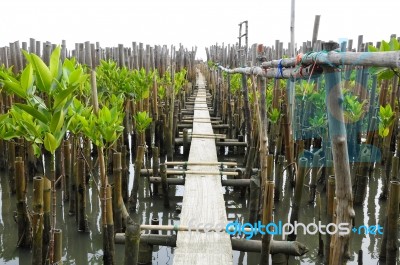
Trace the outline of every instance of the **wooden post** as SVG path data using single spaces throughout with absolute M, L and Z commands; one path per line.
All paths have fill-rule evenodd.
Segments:
M 72 133 L 70 137 L 71 145 L 71 166 L 69 182 L 70 187 L 69 188 L 70 193 L 69 196 L 69 216 L 72 216 L 76 214 L 77 208 L 76 210 L 77 196 L 77 191 L 76 172 L 77 172 L 76 168 L 77 158 L 76 156 L 77 150 L 76 151 L 77 145 L 77 137 L 73 134 Z
M 131 194 L 129 200 L 129 209 L 135 212 L 136 211 L 137 201 L 137 197 L 139 188 L 140 170 L 142 166 L 144 153 L 144 146 L 139 146 L 137 150 L 137 153 L 135 162 L 134 177 L 133 186 L 131 192 Z
M 138 263 L 139 250 L 140 234 L 140 225 L 135 223 L 130 223 L 127 227 L 125 235 L 126 235 L 125 240 L 125 260 L 124 264 L 127 265 L 137 265 Z
M 299 211 L 303 189 L 305 175 L 305 171 L 308 161 L 305 157 L 301 157 L 299 160 L 299 174 L 297 177 L 294 195 L 294 198 L 292 202 L 292 212 L 290 218 L 290 222 L 294 227 L 294 222 L 299 220 L 298 219 Z M 297 236 L 297 235 L 293 233 L 289 235 L 288 236 L 288 240 L 291 241 L 295 241 Z
M 344 122 L 344 117 L 342 105 L 343 97 L 340 85 L 341 78 L 340 73 L 338 70 L 328 65 L 322 65 L 325 75 L 326 87 L 327 91 L 326 96 L 326 103 L 328 110 L 328 116 L 329 134 L 331 142 L 336 180 L 336 188 L 337 208 L 336 212 L 337 216 L 336 224 L 345 223 L 351 224 L 354 214 L 352 188 L 348 154 L 346 134 Z M 335 234 L 335 244 L 332 258 L 333 264 L 342 264 L 346 261 L 346 256 L 350 235 L 343 235 Z M 337 43 L 328 42 L 323 44 L 323 50 L 331 51 L 338 47 Z
M 153 152 L 152 150 L 153 155 L 152 159 L 153 161 L 152 165 L 153 171 L 153 175 L 154 177 L 158 177 L 159 167 L 159 148 L 157 147 L 153 147 Z M 153 182 L 153 194 L 156 195 L 158 194 L 158 183 Z
M 161 164 L 160 166 L 160 170 L 162 183 L 162 187 L 164 203 L 164 207 L 169 208 L 169 203 L 168 190 L 167 177 L 166 166 L 165 164 Z
M 388 209 L 387 222 L 387 229 L 388 235 L 387 233 L 386 252 L 386 264 L 396 264 L 397 256 L 399 249 L 397 241 L 398 241 L 399 235 L 398 222 L 399 214 L 400 192 L 400 181 L 391 181 L 390 185 L 389 204 L 387 205 Z
M 278 158 L 277 166 L 275 172 L 275 184 L 276 182 L 275 188 L 274 199 L 275 201 L 279 201 L 282 188 L 283 168 L 285 157 L 284 155 L 279 155 Z
M 309 203 L 314 203 L 316 194 L 316 190 L 317 186 L 316 183 L 317 179 L 317 175 L 319 168 L 319 161 L 320 157 L 319 154 L 314 154 L 313 158 L 312 173 L 311 177 L 310 186 Z
M 327 211 L 327 224 L 332 223 L 333 221 L 334 206 L 335 188 L 335 176 L 331 174 L 328 178 L 327 191 L 326 195 L 327 197 L 327 208 L 326 213 Z M 330 264 L 330 249 L 331 235 L 328 233 L 326 233 L 325 252 L 325 262 L 326 264 Z
M 48 252 L 50 243 L 51 221 L 51 215 L 50 211 L 51 207 L 51 182 L 48 178 L 44 178 L 43 202 L 44 207 L 43 210 L 43 240 L 42 255 L 42 259 L 46 262 L 48 262 Z
M 190 144 L 189 141 L 188 129 L 184 128 L 186 129 L 183 129 L 183 155 L 186 160 L 189 155 Z
M 121 186 L 121 190 L 123 201 L 124 203 L 128 203 L 128 199 L 129 195 L 128 194 L 128 190 L 129 174 L 127 164 L 127 160 L 129 160 L 127 148 L 129 148 L 125 145 L 123 145 L 121 149 L 122 155 L 121 163 L 122 173 Z
M 33 236 L 32 259 L 32 265 L 42 265 L 42 261 L 43 231 L 43 198 L 44 178 L 39 176 L 40 177 L 34 177 L 33 182 L 33 211 L 32 218 Z
M 18 238 L 17 247 L 30 248 L 32 244 L 32 228 L 30 216 L 27 210 L 26 196 L 27 190 L 26 192 L 27 185 L 25 176 L 25 172 L 24 163 L 21 157 L 17 157 L 15 162 L 16 174 L 16 183 L 17 211 L 18 234 Z
M 77 180 L 77 189 L 78 215 L 77 213 L 78 221 L 78 231 L 82 232 L 86 232 L 88 229 L 87 219 L 86 214 L 86 193 L 85 172 L 85 162 L 83 158 L 79 156 L 78 160 L 77 171 L 78 169 Z
M 257 215 L 258 209 L 259 200 L 260 192 L 260 180 L 259 175 L 255 176 L 250 177 L 250 184 L 249 213 L 249 223 L 253 224 L 257 221 L 258 213 Z
M 103 235 L 104 253 L 103 258 L 104 264 L 108 264 L 112 265 L 115 264 L 115 255 L 114 232 L 113 214 L 112 207 L 112 190 L 111 185 L 108 184 L 106 187 L 106 195 L 105 199 L 106 201 L 105 203 L 107 208 L 106 211 L 106 225 L 103 229 Z
M 71 161 L 71 146 L 69 140 L 64 140 L 64 149 L 65 169 L 65 174 L 63 179 L 64 197 L 64 201 L 69 201 L 70 191 L 70 180 L 72 176 L 71 173 L 72 168 Z
M 123 201 L 122 196 L 122 189 L 121 184 L 122 180 L 121 157 L 121 153 L 117 152 L 113 154 L 113 176 L 114 180 L 113 191 L 113 216 L 115 232 L 118 233 L 123 231 L 122 214 L 122 205 Z
M 263 224 L 268 224 L 272 222 L 273 202 L 274 186 L 274 182 L 272 181 L 267 180 L 265 183 L 264 195 L 263 214 Z M 260 264 L 263 265 L 268 265 L 269 263 L 270 246 L 272 235 L 265 230 L 265 234 L 262 237 L 262 247 L 261 251 Z

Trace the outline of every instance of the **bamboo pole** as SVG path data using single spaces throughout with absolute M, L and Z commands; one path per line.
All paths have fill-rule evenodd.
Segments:
M 104 236 L 108 230 L 107 228 L 107 209 L 111 207 L 107 207 L 107 193 L 106 188 L 108 184 L 108 180 L 105 169 L 105 163 L 104 156 L 103 147 L 99 146 L 98 149 L 98 157 L 100 173 L 100 188 L 101 210 L 101 222 Z M 91 71 L 92 98 L 93 111 L 96 116 L 98 116 L 99 111 L 98 96 L 97 91 L 96 72 L 94 68 Z M 108 238 L 105 235 L 103 238 L 103 247 L 104 253 L 103 260 L 105 265 L 112 265 L 115 263 L 113 254 L 109 252 L 110 250 L 110 246 L 111 242 L 104 241 Z M 112 210 L 111 212 L 111 220 L 112 218 Z
M 320 52 L 313 52 L 306 55 L 303 55 L 301 63 L 304 65 L 317 64 L 337 66 L 343 65 L 362 66 L 371 66 L 395 68 L 400 68 L 400 51 L 386 52 L 340 52 L 336 51 Z M 294 58 L 287 58 L 280 60 L 274 60 L 262 63 L 262 68 L 278 67 L 280 64 L 284 67 L 293 67 L 297 65 L 297 58 L 293 57 Z
M 388 209 L 387 222 L 387 229 L 388 235 L 387 233 L 386 252 L 386 264 L 395 264 L 397 259 L 397 255 L 399 251 L 398 242 L 399 235 L 398 222 L 399 214 L 400 192 L 400 181 L 390 181 L 390 185 L 389 204 L 387 205 Z
M 169 202 L 168 191 L 167 175 L 166 166 L 165 164 L 161 164 L 160 167 L 161 180 L 162 184 L 163 197 L 164 203 L 164 207 L 169 208 L 170 204 Z
M 294 227 L 295 221 L 298 221 L 299 217 L 299 211 L 303 189 L 305 175 L 305 171 L 308 161 L 305 157 L 301 157 L 299 160 L 299 173 L 296 180 L 296 184 L 294 194 L 294 198 L 292 202 L 292 210 L 290 218 L 290 222 Z M 297 236 L 297 235 L 293 233 L 289 235 L 288 236 L 288 240 L 291 241 L 295 241 Z
M 328 224 L 333 222 L 334 206 L 335 188 L 335 179 L 334 175 L 330 175 L 328 178 L 327 187 L 327 194 L 326 192 L 327 200 L 327 217 L 326 221 L 327 223 Z M 325 252 L 325 262 L 326 264 L 330 264 L 330 255 L 331 235 L 328 233 L 326 233 Z
M 72 177 L 71 170 L 72 172 L 71 157 L 71 146 L 69 140 L 64 140 L 64 149 L 65 169 L 65 174 L 63 179 L 64 197 L 64 201 L 69 201 L 70 197 L 70 180 Z
M 70 138 L 71 144 L 71 160 L 70 165 L 71 163 L 71 169 L 69 172 L 70 175 L 69 180 L 69 192 L 70 190 L 69 199 L 69 216 L 72 216 L 76 214 L 77 208 L 76 210 L 77 197 L 77 193 L 76 172 L 76 163 L 77 159 L 76 155 L 77 151 L 77 139 L 76 135 L 72 134 L 71 134 Z
M 319 154 L 314 154 L 313 159 L 312 171 L 310 184 L 309 203 L 314 203 L 316 194 L 316 190 L 317 186 L 316 184 L 318 171 L 319 169 L 319 162 L 320 158 Z
M 152 161 L 153 159 L 152 168 L 152 172 L 154 172 L 153 175 L 154 177 L 158 177 L 159 171 L 159 148 L 157 147 L 153 147 L 153 154 Z M 158 184 L 154 182 L 153 183 L 153 194 L 156 195 L 158 194 Z
M 129 200 L 129 209 L 135 212 L 136 211 L 137 203 L 137 199 L 139 187 L 140 171 L 142 167 L 143 163 L 144 150 L 144 146 L 139 146 L 137 150 L 136 160 L 135 161 L 134 178 L 132 190 L 131 189 L 131 194 Z
M 269 180 L 268 179 L 265 183 L 264 187 L 264 192 L 263 215 L 263 224 L 268 224 L 272 222 L 273 203 L 274 201 L 273 197 L 274 191 L 274 182 Z M 272 237 L 270 233 L 265 232 L 265 233 L 262 237 L 262 247 L 260 260 L 260 264 L 263 265 L 268 265 L 269 263 L 270 246 Z
M 328 107 L 328 117 L 329 133 L 331 141 L 336 181 L 336 189 L 337 207 L 336 211 L 337 217 L 336 224 L 345 223 L 351 224 L 351 221 L 354 216 L 352 188 L 348 153 L 345 127 L 343 122 L 344 118 L 343 110 L 340 105 L 343 99 L 343 97 L 340 85 L 340 72 L 329 66 L 323 66 L 327 91 L 326 96 L 326 104 Z M 331 256 L 333 264 L 341 264 L 345 262 L 350 235 L 340 235 L 336 234 L 333 255 Z M 337 43 L 330 43 L 332 42 L 323 44 L 323 50 L 332 50 L 337 47 Z
M 121 153 L 117 152 L 113 154 L 113 176 L 114 180 L 113 191 L 113 216 L 115 232 L 118 233 L 123 231 L 122 212 L 122 206 L 123 202 L 122 193 L 122 188 L 121 184 L 122 180 L 121 155 Z
M 140 231 L 140 225 L 135 223 L 130 223 L 127 227 L 126 231 L 125 244 L 125 260 L 124 264 L 127 265 L 135 265 L 138 263 L 139 249 L 139 243 L 141 238 Z
M 83 158 L 79 156 L 78 160 L 77 171 L 78 171 L 77 178 L 77 197 L 78 209 L 77 213 L 78 221 L 78 231 L 82 232 L 86 232 L 88 231 L 88 227 L 86 213 L 86 193 L 85 172 L 85 162 Z
M 60 229 L 54 229 L 54 263 L 51 264 L 63 265 L 62 258 L 63 254 L 62 241 L 62 230 Z
M 121 163 L 122 173 L 121 186 L 121 190 L 123 201 L 124 203 L 128 203 L 128 196 L 129 198 L 128 191 L 128 187 L 129 177 L 127 165 L 127 160 L 129 160 L 127 149 L 128 147 L 125 145 L 123 145 L 121 149 L 122 155 Z
M 42 260 L 44 260 L 47 264 L 49 257 L 50 242 L 51 222 L 51 183 L 49 179 L 44 177 L 43 203 L 44 207 L 43 208 L 43 245 Z
M 293 256 L 301 256 L 309 251 L 305 245 L 297 241 L 283 241 L 271 240 L 270 247 L 270 254 L 282 253 Z M 170 235 L 140 234 L 140 241 L 148 244 L 160 246 L 176 247 L 176 235 Z M 261 252 L 262 244 L 261 240 L 249 240 L 243 239 L 231 238 L 232 248 L 233 250 L 259 253 Z M 128 231 L 125 233 L 117 233 L 115 236 L 115 240 L 116 244 L 126 244 L 127 239 L 128 235 Z
M 106 207 L 107 205 L 106 214 L 106 228 L 103 232 L 103 242 L 105 242 L 105 253 L 103 257 L 104 264 L 115 264 L 115 254 L 114 233 L 113 211 L 112 208 L 112 190 L 111 185 L 108 184 L 106 188 Z
M 18 240 L 17 245 L 19 247 L 26 248 L 30 248 L 32 245 L 32 227 L 30 215 L 28 213 L 26 200 L 27 186 L 25 175 L 25 171 L 24 164 L 22 157 L 17 157 L 15 162 L 16 174 L 16 192 L 17 204 L 16 202 L 17 210 L 18 236 Z
M 32 258 L 32 265 L 42 265 L 43 229 L 43 201 L 44 177 L 34 177 L 33 182 L 33 208 L 32 221 L 33 235 Z

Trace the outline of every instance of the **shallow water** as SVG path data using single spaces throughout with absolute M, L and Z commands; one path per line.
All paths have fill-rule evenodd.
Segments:
M 88 198 L 87 213 L 90 231 L 86 233 L 77 232 L 75 217 L 68 215 L 68 203 L 62 203 L 62 190 L 58 191 L 59 200 L 57 228 L 63 229 L 63 264 L 102 264 L 102 237 L 100 233 L 100 214 L 99 210 L 100 204 L 94 182 L 90 181 L 87 191 Z M 31 250 L 17 249 L 17 226 L 14 221 L 15 201 L 15 196 L 9 193 L 7 177 L 4 173 L 0 175 L 0 189 L 1 193 L 0 210 L 0 264 L 31 264 Z M 136 221 L 145 224 L 150 224 L 152 218 L 157 217 L 162 225 L 173 224 L 179 224 L 179 214 L 175 210 L 177 206 L 181 205 L 184 187 L 180 186 L 170 186 L 170 198 L 171 206 L 170 210 L 164 209 L 161 196 L 150 197 L 149 191 L 145 188 L 141 188 L 139 193 L 138 214 L 131 215 Z M 356 225 L 374 225 L 379 224 L 383 226 L 385 203 L 378 200 L 381 184 L 379 168 L 370 179 L 368 194 L 363 207 L 355 207 L 356 213 L 355 221 Z M 353 237 L 351 241 L 351 260 L 346 264 L 357 264 L 357 252 L 362 248 L 364 264 L 378 264 L 378 257 L 381 239 L 381 235 L 360 235 L 352 233 Z M 224 187 L 223 190 L 227 208 L 228 222 L 237 220 L 246 222 L 248 214 L 247 200 L 240 197 L 240 192 Z M 318 256 L 318 235 L 300 235 L 296 238 L 308 247 L 310 251 L 302 257 L 291 257 L 289 264 L 323 264 L 322 258 Z M 282 188 L 281 201 L 275 203 L 274 219 L 275 223 L 279 221 L 289 222 L 291 197 L 293 192 L 286 181 Z M 299 215 L 299 221 L 305 223 L 318 222 L 316 205 L 307 204 L 308 194 L 308 188 L 304 186 L 302 202 Z M 153 264 L 172 264 L 174 248 L 154 246 L 153 255 Z M 242 265 L 249 264 L 258 264 L 260 254 L 234 251 L 233 256 L 234 264 Z M 124 245 L 116 245 L 116 256 L 117 264 L 122 264 L 124 255 Z M 132 185 L 133 164 L 130 164 L 130 185 Z M 147 187 L 146 179 L 142 177 L 140 187 Z M 322 205 L 325 205 L 325 193 L 321 192 Z M 322 220 L 324 223 L 326 211 L 322 206 Z M 28 205 L 32 201 L 30 192 L 28 198 Z M 33 189 L 30 182 L 29 190 Z M 282 239 L 277 236 L 276 240 Z M 310 179 L 306 178 L 305 183 Z M 166 234 L 171 232 L 162 232 Z

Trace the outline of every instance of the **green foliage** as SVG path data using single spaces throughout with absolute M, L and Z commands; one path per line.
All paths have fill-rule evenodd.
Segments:
M 370 67 L 369 71 L 371 75 L 377 75 L 379 81 L 380 80 L 385 80 L 392 79 L 395 75 L 400 76 L 400 74 L 399 69 L 380 67 Z M 396 38 L 392 38 L 389 42 L 382 40 L 381 45 L 379 49 L 371 45 L 368 46 L 368 51 L 371 52 L 378 52 L 399 51 L 400 49 L 400 45 L 397 39 Z
M 24 52 L 25 57 L 29 63 L 22 72 L 19 78 L 12 75 L 8 72 L 2 71 L 1 75 L 4 80 L 4 85 L 7 92 L 15 94 L 25 100 L 25 103 L 15 103 L 7 115 L 9 117 L 1 119 L 0 132 L 0 138 L 8 140 L 13 138 L 22 137 L 31 142 L 37 155 L 39 155 L 39 149 L 38 144 L 44 144 L 45 149 L 54 154 L 55 150 L 59 147 L 71 121 L 71 117 L 68 110 L 74 99 L 74 92 L 81 83 L 87 81 L 87 75 L 84 74 L 81 66 L 72 64 L 71 60 L 65 60 L 64 64 L 61 63 L 60 56 L 60 47 L 57 47 L 51 55 L 49 68 L 37 55 Z M 6 132 L 11 129 L 13 133 Z
M 212 61 L 207 61 L 207 64 L 210 70 L 214 70 L 218 67 L 216 63 Z
M 232 94 L 235 94 L 240 92 L 241 84 L 241 74 L 232 74 L 230 78 L 230 90 Z
M 146 73 L 146 71 L 143 67 L 139 70 L 134 69 L 133 74 L 134 87 L 135 99 L 137 101 L 142 100 L 148 98 L 150 94 L 150 88 L 152 87 L 154 75 L 154 72 L 152 72 Z
M 103 147 L 105 146 L 105 143 L 112 143 L 116 141 L 123 131 L 124 127 L 122 125 L 124 115 L 121 109 L 116 106 L 112 107 L 111 109 L 104 105 L 99 111 L 98 116 L 92 115 L 86 117 L 87 121 L 86 120 L 85 125 L 82 129 L 84 133 L 96 146 Z
M 152 120 L 152 118 L 150 118 L 148 113 L 145 111 L 141 112 L 139 112 L 135 115 L 134 120 L 135 118 L 135 127 L 137 131 L 141 133 L 145 131 L 147 127 L 151 124 Z
M 179 93 L 183 87 L 187 82 L 186 77 L 186 73 L 187 73 L 186 69 L 182 69 L 181 71 L 175 73 L 174 78 L 174 92 L 176 96 Z
M 358 97 L 350 94 L 345 94 L 344 97 L 343 107 L 344 109 L 344 114 L 345 118 L 347 118 L 349 122 L 353 123 L 359 121 L 362 117 L 365 112 L 365 108 L 367 101 L 365 100 L 361 102 L 359 102 Z
M 380 106 L 379 115 L 379 135 L 383 138 L 389 135 L 389 128 L 392 124 L 395 118 L 395 114 L 392 109 L 389 103 L 388 105 L 384 106 L 386 107 Z
M 276 124 L 278 121 L 280 117 L 280 113 L 279 109 L 275 108 L 272 109 L 272 110 L 268 112 L 268 117 L 271 123 Z

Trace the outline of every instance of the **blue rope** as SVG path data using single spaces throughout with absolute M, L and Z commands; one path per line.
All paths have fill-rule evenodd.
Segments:
M 277 73 L 276 78 L 279 78 L 279 73 L 280 75 L 280 77 L 283 78 L 283 71 L 282 60 L 281 58 L 278 64 L 278 69 Z

